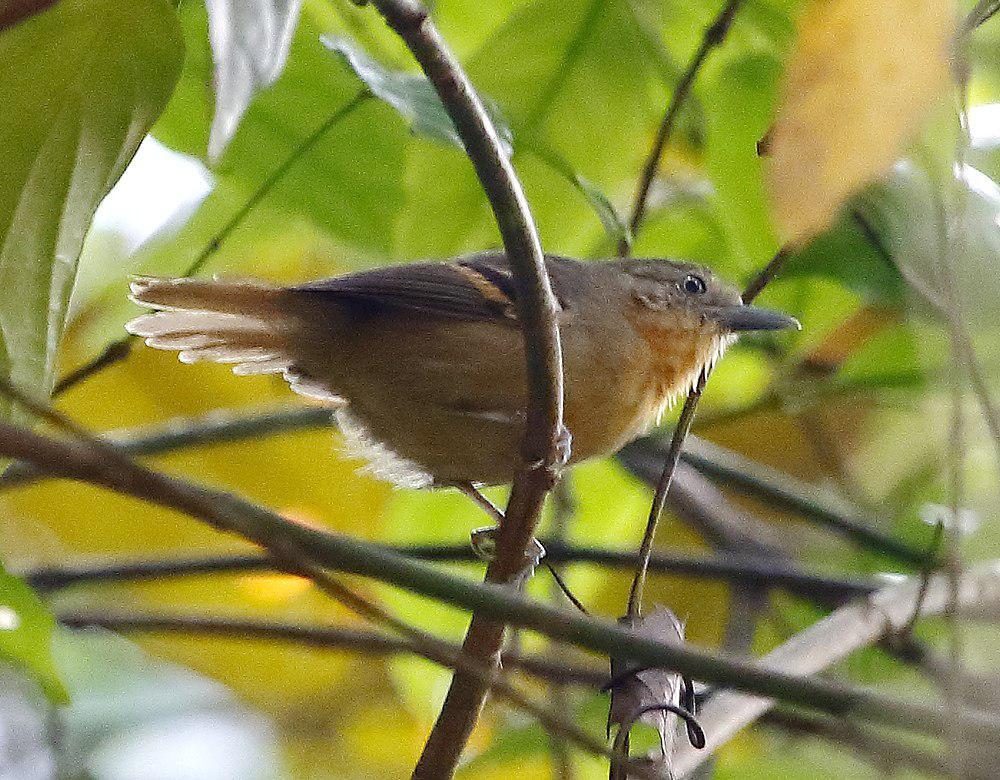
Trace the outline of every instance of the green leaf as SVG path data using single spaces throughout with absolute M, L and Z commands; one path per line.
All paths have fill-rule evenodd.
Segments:
M 623 238 L 631 245 L 631 234 L 628 226 L 606 195 L 593 183 L 574 170 L 567 160 L 552 150 L 531 144 L 529 150 L 560 175 L 580 193 L 591 207 L 601 223 L 611 245 L 616 246 Z
M 301 6 L 301 0 L 207 0 L 206 5 L 209 18 L 209 37 L 213 53 L 216 101 L 209 143 L 209 158 L 217 160 L 237 130 L 241 119 L 257 92 L 271 85 L 280 75 L 285 65 Z
M 57 672 L 53 659 L 51 643 L 56 626 L 55 621 L 48 609 L 23 581 L 0 568 L 0 659 L 24 668 L 34 677 L 50 700 L 59 704 L 66 704 L 70 699 Z
M 757 143 L 765 134 L 771 120 L 771 107 L 775 100 L 780 66 L 774 57 L 761 53 L 724 60 L 712 73 L 703 75 L 706 83 L 701 95 L 703 104 L 713 107 L 706 115 L 705 151 L 707 172 L 716 189 L 721 212 L 745 273 L 754 270 L 777 251 L 777 241 L 770 222 L 768 202 L 764 191 L 762 162 L 757 153 Z
M 434 87 L 425 77 L 387 69 L 375 60 L 368 56 L 352 42 L 344 38 L 323 36 L 322 41 L 329 50 L 337 54 L 367 88 L 378 98 L 394 108 L 410 123 L 414 132 L 446 144 L 464 148 L 461 140 Z M 486 97 L 480 96 L 508 156 L 512 153 L 512 131 L 496 105 Z
M 57 349 L 82 244 L 97 206 L 125 168 L 145 134 L 167 102 L 180 69 L 182 45 L 174 11 L 166 0 L 66 0 L 0 34 L 0 147 L 4 155 L 4 174 L 0 181 L 0 367 L 15 383 L 38 392 L 48 392 L 53 382 Z

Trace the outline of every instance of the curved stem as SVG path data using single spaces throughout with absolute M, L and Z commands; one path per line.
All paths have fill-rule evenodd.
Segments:
M 495 583 L 509 583 L 524 567 L 524 553 L 535 530 L 547 491 L 553 486 L 561 460 L 563 399 L 561 351 L 557 319 L 557 304 L 549 282 L 537 230 L 521 186 L 507 154 L 474 88 L 430 19 L 426 8 L 416 0 L 374 0 L 373 4 L 408 47 L 437 92 L 458 133 L 493 210 L 517 288 L 517 312 L 524 339 L 528 388 L 527 423 L 521 449 L 523 464 L 515 476 L 510 497 L 496 540 L 496 556 L 487 569 L 486 580 Z M 440 778 L 452 775 L 484 703 L 489 685 L 459 672 L 454 677 L 443 706 L 416 769 L 415 776 Z M 504 625 L 474 614 L 463 645 L 465 654 L 496 664 L 504 633 Z

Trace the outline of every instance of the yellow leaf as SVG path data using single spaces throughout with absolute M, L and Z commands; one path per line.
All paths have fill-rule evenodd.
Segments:
M 949 0 L 813 0 L 800 21 L 797 41 L 790 59 L 775 122 L 767 138 L 767 183 L 775 226 L 784 242 L 801 243 L 823 231 L 832 221 L 846 197 L 885 172 L 897 158 L 901 146 L 911 137 L 923 115 L 943 91 L 949 79 L 948 47 L 954 30 L 954 5 Z

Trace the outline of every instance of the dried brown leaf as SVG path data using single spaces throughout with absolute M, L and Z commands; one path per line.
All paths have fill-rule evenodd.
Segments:
M 767 137 L 767 183 L 775 225 L 783 242 L 801 243 L 828 228 L 846 198 L 887 171 L 934 101 L 943 93 L 949 79 L 949 47 L 955 27 L 955 8 L 950 0 L 813 0 L 799 22 L 798 38 L 789 61 L 776 119 Z
M 652 756 L 660 763 L 667 761 L 672 754 L 677 730 L 677 715 L 664 709 L 648 709 L 665 703 L 680 706 L 684 683 L 680 673 L 658 668 L 644 668 L 629 659 L 613 657 L 611 661 L 612 686 L 608 722 L 608 734 L 615 723 L 622 729 L 630 729 L 633 724 L 642 722 L 656 729 L 660 738 L 661 756 Z M 664 643 L 677 645 L 683 642 L 684 632 L 682 624 L 671 611 L 661 607 L 634 622 L 631 627 L 635 632 Z

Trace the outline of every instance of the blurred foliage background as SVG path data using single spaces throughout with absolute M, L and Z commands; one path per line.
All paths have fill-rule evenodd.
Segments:
M 62 0 L 36 16 L 0 27 L 0 155 L 9 174 L 0 208 L 8 222 L 0 266 L 0 324 L 10 376 L 41 391 L 119 337 L 134 308 L 124 299 L 128 273 L 182 273 L 281 165 L 332 115 L 341 117 L 291 164 L 210 256 L 202 271 L 298 281 L 385 263 L 446 256 L 500 244 L 493 218 L 466 158 L 421 99 L 409 54 L 373 11 L 342 0 L 304 0 L 283 73 L 255 97 L 221 158 L 208 162 L 209 135 L 215 101 L 206 9 L 194 0 Z M 944 99 L 921 137 L 885 180 L 861 193 L 833 227 L 797 254 L 760 300 L 801 319 L 801 333 L 741 341 L 714 371 L 694 433 L 807 483 L 879 522 L 879 531 L 922 549 L 948 500 L 946 457 L 952 371 L 946 330 L 894 265 L 923 274 L 946 240 L 940 214 L 961 220 L 950 244 L 964 311 L 981 369 L 995 390 L 1000 372 L 1000 23 L 992 19 L 969 36 L 969 144 L 964 150 L 951 101 Z M 12 670 L 0 696 L 2 776 L 105 778 L 402 778 L 412 769 L 450 677 L 422 660 L 310 649 L 283 643 L 162 634 L 129 638 L 50 626 L 53 670 L 70 703 L 50 706 Z M 508 133 L 546 251 L 593 258 L 612 255 L 645 158 L 673 87 L 719 8 L 691 0 L 437 0 L 433 17 Z M 726 39 L 700 69 L 653 189 L 647 221 L 634 239 L 633 255 L 691 258 L 743 283 L 777 251 L 756 146 L 768 128 L 801 3 L 794 0 L 745 0 Z M 386 543 L 460 543 L 485 520 L 461 495 L 393 490 L 360 474 L 330 430 L 310 430 L 183 450 L 153 459 L 157 467 L 240 492 L 295 519 Z M 77 484 L 45 482 L 0 491 L 3 560 L 11 572 L 92 557 L 152 557 L 242 549 L 238 543 L 173 513 Z M 180 366 L 173 356 L 137 348 L 125 359 L 58 397 L 58 407 L 94 430 L 115 430 L 294 401 L 281 381 L 270 378 L 235 379 L 223 366 Z M 52 611 L 149 610 L 343 624 L 356 620 L 302 581 L 282 575 L 249 573 L 70 589 L 49 599 Z M 883 768 L 852 748 L 763 726 L 745 733 L 719 753 L 715 777 L 875 777 Z M 638 542 L 651 495 L 647 487 L 612 458 L 573 469 L 570 543 L 632 549 Z M 766 537 L 809 571 L 875 576 L 909 568 L 727 488 L 731 501 L 762 519 Z M 554 777 L 554 751 L 541 728 L 495 701 L 478 726 L 462 777 Z M 965 391 L 963 560 L 987 559 L 1000 551 L 996 452 L 973 395 Z M 731 594 L 726 584 L 658 574 L 647 599 L 675 610 L 693 644 L 719 648 L 727 634 Z M 833 674 L 904 695 L 937 695 L 932 685 L 878 649 L 856 654 Z M 630 573 L 577 564 L 563 569 L 572 590 L 596 613 L 615 617 L 624 605 Z M 750 651 L 763 652 L 818 618 L 818 607 L 775 592 L 757 618 Z M 376 583 L 358 586 L 405 617 L 442 636 L 460 640 L 467 616 Z M 997 631 L 968 626 L 963 649 L 970 669 L 996 675 Z M 571 689 L 566 712 L 595 735 L 604 732 L 606 696 Z M 700 536 L 671 514 L 658 533 L 661 548 L 704 553 Z M 88 231 L 92 211 L 123 168 L 145 122 L 151 131 Z M 604 763 L 573 751 L 572 777 L 604 777 Z M 397 89 L 404 112 L 375 97 L 352 102 L 366 84 Z M 71 173 L 79 148 L 101 161 L 91 180 Z M 920 636 L 943 646 L 944 628 L 930 622 Z M 540 572 L 530 590 L 550 599 L 550 580 Z M 62 213 L 59 181 L 78 207 Z M 73 243 L 84 243 L 74 282 Z M 478 565 L 454 565 L 470 577 L 481 577 Z M 544 642 L 524 636 L 524 646 L 544 651 Z

